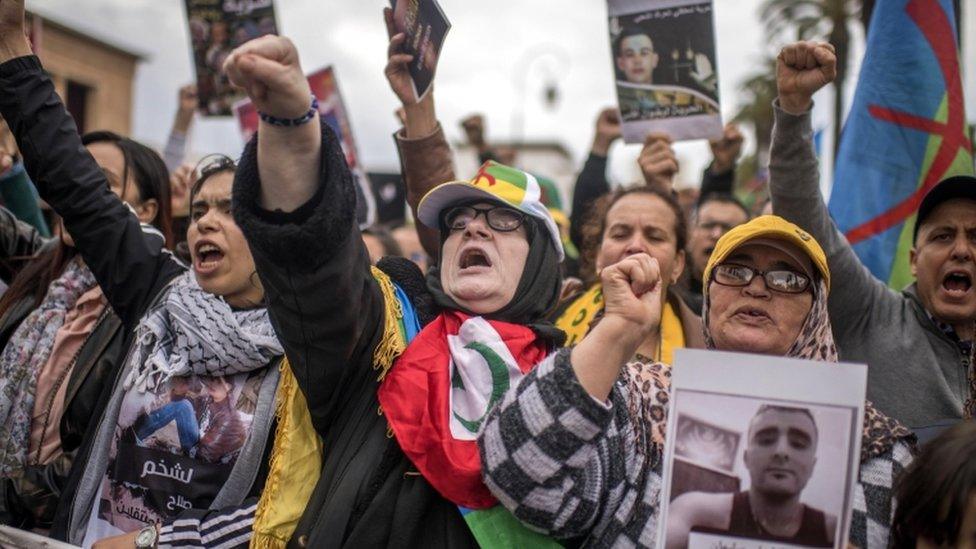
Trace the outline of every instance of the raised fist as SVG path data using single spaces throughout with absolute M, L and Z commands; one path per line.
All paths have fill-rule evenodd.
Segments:
M 460 123 L 470 144 L 478 148 L 486 147 L 485 132 L 485 123 L 484 116 L 480 114 L 472 114 L 463 119 Z
M 743 136 L 737 125 L 730 123 L 725 126 L 723 133 L 723 137 L 717 140 L 710 141 L 710 146 L 713 156 L 712 172 L 717 174 L 726 173 L 734 168 L 742 149 L 743 140 Z
M 662 285 L 660 269 L 657 260 L 644 252 L 626 257 L 619 262 L 601 270 L 600 275 L 605 303 L 603 322 L 611 318 L 622 320 L 643 336 L 657 331 L 660 323 L 662 308 Z
M 311 104 L 311 93 L 309 85 L 300 65 L 297 49 L 289 39 L 273 35 L 266 35 L 243 44 L 232 52 L 224 64 L 224 70 L 234 85 L 243 89 L 259 111 L 277 118 L 288 119 L 300 118 L 308 112 Z
M 26 36 L 25 15 L 25 0 L 0 0 L 0 62 L 5 62 L 14 58 L 30 54 L 31 50 Z
M 656 187 L 666 192 L 671 192 L 673 179 L 679 170 L 679 164 L 676 156 L 671 146 L 671 139 L 666 134 L 652 133 L 647 136 L 642 150 L 638 158 L 638 163 L 641 169 L 645 182 L 649 186 Z
M 599 114 L 596 122 L 594 142 L 592 152 L 605 157 L 608 153 L 610 147 L 615 140 L 621 137 L 621 125 L 619 112 L 616 107 L 603 109 Z
M 797 42 L 783 48 L 777 59 L 777 86 L 781 108 L 796 115 L 810 109 L 813 94 L 834 80 L 837 74 L 837 58 L 833 46 L 827 43 L 813 42 Z

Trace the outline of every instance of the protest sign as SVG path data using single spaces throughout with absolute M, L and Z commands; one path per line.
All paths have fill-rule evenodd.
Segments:
M 397 31 L 406 35 L 403 52 L 414 56 L 414 60 L 410 63 L 409 68 L 417 98 L 423 97 L 433 80 L 444 39 L 451 26 L 437 0 L 390 0 L 393 8 L 393 20 Z
M 312 73 L 307 76 L 312 92 L 319 101 L 319 114 L 340 139 L 347 164 L 357 182 L 357 221 L 361 227 L 369 226 L 375 221 L 376 208 L 369 180 L 359 160 L 359 155 L 345 106 L 339 89 L 335 70 L 331 66 Z M 233 110 L 238 121 L 244 140 L 249 141 L 257 131 L 259 124 L 258 112 L 250 99 L 245 98 L 234 105 Z
M 642 143 L 649 132 L 666 132 L 673 140 L 718 139 L 722 134 L 712 0 L 608 0 L 609 31 L 623 135 L 626 143 Z
M 764 547 L 846 547 L 859 461 L 866 386 L 865 365 L 825 363 L 761 355 L 678 350 L 675 357 L 666 444 L 658 546 L 665 547 L 735 547 L 744 549 Z M 757 514 L 753 506 L 757 501 L 766 506 Z
M 206 116 L 228 116 L 232 114 L 232 105 L 245 94 L 232 86 L 222 70 L 223 63 L 234 49 L 250 40 L 264 35 L 277 33 L 273 0 L 185 0 L 196 77 L 200 111 Z

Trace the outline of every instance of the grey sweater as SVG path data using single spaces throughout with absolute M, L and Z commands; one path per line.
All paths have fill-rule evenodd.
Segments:
M 964 355 L 957 343 L 940 330 L 919 301 L 913 284 L 900 293 L 890 289 L 863 265 L 831 219 L 819 188 L 818 162 L 815 153 L 809 112 L 796 116 L 781 110 L 777 103 L 770 160 L 771 193 L 774 213 L 794 223 L 812 234 L 827 254 L 832 280 L 828 308 L 841 360 L 868 364 L 868 397 L 878 409 L 916 430 L 962 417 L 963 404 L 969 395 L 968 374 L 973 357 Z

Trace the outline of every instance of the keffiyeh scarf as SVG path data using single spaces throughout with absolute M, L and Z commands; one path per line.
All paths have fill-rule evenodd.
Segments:
M 0 477 L 16 477 L 22 473 L 26 464 L 32 418 L 39 372 L 49 358 L 57 334 L 63 325 L 69 311 L 73 309 L 78 299 L 96 284 L 93 274 L 79 257 L 68 263 L 63 273 L 49 285 L 48 291 L 40 305 L 31 312 L 14 332 L 0 355 Z
M 126 391 L 134 388 L 142 392 L 151 391 L 171 378 L 193 374 L 216 377 L 245 373 L 265 367 L 274 358 L 283 354 L 283 349 L 276 336 L 265 308 L 235 311 L 224 300 L 206 292 L 199 286 L 192 272 L 188 272 L 175 279 L 163 301 L 144 316 L 136 330 L 136 340 L 128 361 L 132 367 L 124 385 Z

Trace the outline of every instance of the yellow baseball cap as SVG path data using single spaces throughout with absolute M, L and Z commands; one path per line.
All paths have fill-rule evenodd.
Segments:
M 811 235 L 795 225 L 778 216 L 772 215 L 764 215 L 756 218 L 742 225 L 737 226 L 721 237 L 717 243 L 710 257 L 703 274 L 703 289 L 707 292 L 708 283 L 712 269 L 727 258 L 736 249 L 753 240 L 776 240 L 790 244 L 802 251 L 824 279 L 828 292 L 831 284 L 830 272 L 825 253 L 819 244 Z

